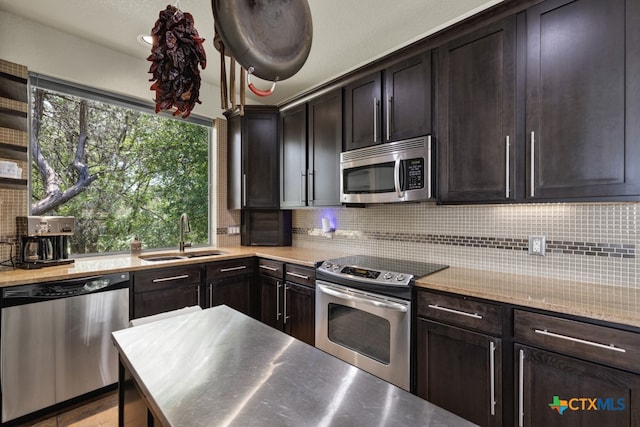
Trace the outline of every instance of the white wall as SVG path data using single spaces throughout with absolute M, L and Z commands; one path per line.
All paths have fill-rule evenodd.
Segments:
M 5 12 L 0 10 L 0 58 L 26 66 L 31 71 L 96 88 L 151 101 L 155 93 L 149 90 L 150 85 L 148 72 L 150 64 L 142 54 L 140 58 L 123 54 L 96 44 Z M 203 82 L 200 92 L 201 103 L 194 108 L 193 114 L 210 118 L 223 117 L 219 99 L 220 87 Z

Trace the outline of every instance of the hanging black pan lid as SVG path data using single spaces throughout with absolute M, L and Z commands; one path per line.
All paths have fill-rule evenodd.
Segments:
M 211 0 L 216 30 L 228 51 L 242 67 L 248 70 L 253 67 L 253 75 L 265 80 L 274 81 L 285 80 L 299 71 L 307 59 L 312 44 L 312 23 L 310 10 L 307 0 Z

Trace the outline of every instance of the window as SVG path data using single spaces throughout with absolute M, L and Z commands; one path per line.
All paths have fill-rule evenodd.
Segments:
M 90 254 L 127 251 L 134 236 L 139 236 L 145 249 L 178 247 L 178 220 L 183 211 L 189 215 L 191 231 L 185 238 L 195 246 L 210 243 L 209 210 L 209 154 L 212 129 L 209 121 L 193 116 L 186 120 L 173 118 L 168 114 L 154 114 L 153 105 L 69 84 L 34 74 L 30 76 L 31 91 L 30 196 L 30 215 L 59 215 L 76 217 L 76 227 L 71 249 L 72 254 Z

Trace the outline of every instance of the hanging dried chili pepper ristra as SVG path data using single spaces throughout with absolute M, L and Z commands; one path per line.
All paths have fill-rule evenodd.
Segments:
M 175 108 L 174 116 L 180 115 L 184 118 L 189 116 L 196 103 L 202 103 L 199 99 L 199 92 L 201 81 L 199 66 L 204 70 L 206 66 L 206 55 L 203 45 L 204 39 L 200 37 L 194 26 L 193 16 L 189 13 L 185 13 L 173 6 L 169 5 L 160 14 L 151 32 L 153 43 L 151 54 L 147 59 L 152 62 L 149 72 L 152 76 L 151 81 L 155 81 L 149 88 L 155 92 L 156 113 L 162 110 L 170 110 Z

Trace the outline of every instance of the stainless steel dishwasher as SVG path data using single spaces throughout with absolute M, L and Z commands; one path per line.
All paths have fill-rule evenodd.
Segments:
M 111 332 L 128 327 L 129 308 L 129 273 L 117 273 L 108 275 L 54 282 L 9 287 L 2 290 L 0 353 L 0 376 L 2 395 L 2 423 L 6 422 L 115 383 L 118 377 L 117 351 L 112 343 Z

